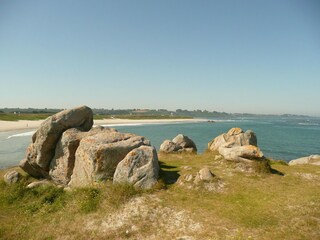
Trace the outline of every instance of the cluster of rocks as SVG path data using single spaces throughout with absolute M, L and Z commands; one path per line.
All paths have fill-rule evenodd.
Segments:
M 188 137 L 182 134 L 178 134 L 172 141 L 170 140 L 166 140 L 161 144 L 160 148 L 160 152 L 167 153 L 180 153 L 182 152 L 195 153 L 197 152 L 197 148 L 194 142 Z
M 235 161 L 239 161 L 237 162 L 243 161 L 245 162 L 249 160 L 260 160 L 264 158 L 262 151 L 258 148 L 257 144 L 257 140 L 256 136 L 254 132 L 250 130 L 243 132 L 243 130 L 239 128 L 232 128 L 226 133 L 220 135 L 208 143 L 208 149 L 211 151 L 218 151 L 226 160 Z
M 126 182 L 142 188 L 150 188 L 157 181 L 159 170 L 159 165 L 156 149 L 150 145 L 150 141 L 141 136 L 133 134 L 119 132 L 113 128 L 93 127 L 93 114 L 91 108 L 83 106 L 77 108 L 60 112 L 46 119 L 41 125 L 32 138 L 32 142 L 27 149 L 26 158 L 20 162 L 20 167 L 33 177 L 49 179 L 57 184 L 67 186 L 74 187 L 90 185 L 96 182 L 113 179 L 115 183 L 122 182 Z
M 234 170 L 247 173 L 270 173 L 272 170 L 269 162 L 264 156 L 257 144 L 257 139 L 256 135 L 253 131 L 249 130 L 245 132 L 239 128 L 231 128 L 228 132 L 220 135 L 208 143 L 208 151 L 218 152 L 225 160 L 235 163 Z

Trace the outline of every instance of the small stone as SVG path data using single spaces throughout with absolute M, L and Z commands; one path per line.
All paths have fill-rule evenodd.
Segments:
M 194 240 L 194 238 L 190 236 L 181 236 L 177 238 L 175 239 L 177 240 Z
M 187 171 L 188 171 L 192 170 L 192 167 L 190 166 L 184 166 L 181 168 Z
M 185 176 L 185 181 L 189 182 L 192 181 L 193 177 L 192 174 L 189 174 Z
M 195 178 L 194 183 L 197 184 L 201 182 L 208 182 L 212 180 L 213 180 L 215 175 L 211 172 L 209 168 L 205 167 L 206 168 L 202 168 L 197 174 Z
M 199 171 L 200 179 L 204 181 L 208 181 L 212 180 L 215 176 L 210 170 L 210 169 L 206 167 L 204 168 L 203 168 Z
M 26 188 L 30 189 L 40 186 L 47 185 L 51 185 L 51 183 L 47 180 L 40 180 L 42 181 L 37 181 L 33 182 L 28 185 L 27 186 Z
M 7 172 L 4 176 L 4 181 L 8 184 L 13 184 L 17 182 L 18 182 L 18 181 L 20 177 L 20 173 L 18 173 L 18 172 L 14 170 L 12 171 Z

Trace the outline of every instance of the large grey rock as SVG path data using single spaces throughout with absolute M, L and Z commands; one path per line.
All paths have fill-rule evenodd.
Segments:
M 169 153 L 174 152 L 178 152 L 181 148 L 182 150 L 182 147 L 173 142 L 169 140 L 165 140 L 160 146 L 160 152 Z
M 56 145 L 55 154 L 50 164 L 50 169 L 49 174 L 51 178 L 54 182 L 58 184 L 67 185 L 70 181 L 74 166 L 75 158 L 75 154 L 80 142 L 82 138 L 95 135 L 104 131 L 106 132 L 113 131 L 117 131 L 114 129 L 106 128 L 99 126 L 93 128 L 88 132 L 84 132 L 78 129 L 74 128 L 69 129 L 64 132 Z
M 81 140 L 75 156 L 75 164 L 69 185 L 69 186 L 74 187 L 90 185 L 97 182 L 112 178 L 119 162 L 124 159 L 127 154 L 134 149 L 144 145 L 150 146 L 150 142 L 142 136 L 138 136 L 133 134 L 116 132 L 117 131 L 104 131 L 93 136 L 86 136 Z
M 320 155 L 312 155 L 308 156 L 297 159 L 289 161 L 289 163 L 287 163 L 291 166 L 296 165 L 308 164 L 315 165 L 320 165 Z
M 192 149 L 189 151 L 196 152 L 197 152 L 197 148 L 195 143 L 188 137 L 182 134 L 178 134 L 172 141 L 173 143 L 177 144 L 177 145 L 182 147 L 182 149 Z
M 225 159 L 232 161 L 243 161 L 250 160 L 259 159 L 263 158 L 263 154 L 261 150 L 257 147 L 252 145 L 247 145 L 245 146 L 237 146 L 229 148 L 223 147 L 219 148 L 219 153 L 224 156 Z
M 226 159 L 232 161 L 241 161 L 262 159 L 264 156 L 262 152 L 257 145 L 257 140 L 256 136 L 254 132 L 250 130 L 244 132 L 239 128 L 232 128 L 226 133 L 222 134 L 215 138 L 210 142 L 208 144 L 208 149 L 212 151 L 217 151 Z
M 142 146 L 135 149 L 128 153 L 124 159 L 118 164 L 113 178 L 113 183 L 127 183 L 131 184 L 136 187 L 144 189 L 149 189 L 157 182 L 159 171 L 159 165 L 158 160 L 157 153 L 154 147 L 148 146 Z
M 243 132 L 243 130 L 239 128 L 232 128 L 226 133 L 224 133 L 215 138 L 210 142 L 208 144 L 208 149 L 214 151 L 218 151 L 220 147 L 229 147 L 250 145 L 257 146 L 257 140 L 256 136 L 254 132 L 250 130 Z
M 93 115 L 92 111 L 89 107 L 85 106 L 81 106 L 73 109 L 67 110 L 62 111 L 46 119 L 41 125 L 32 138 L 32 142 L 27 149 L 26 158 L 20 162 L 20 167 L 25 171 L 31 175 L 35 177 L 43 177 L 48 178 L 49 176 L 48 172 L 50 163 L 55 153 L 56 145 L 62 134 L 66 130 L 70 128 L 77 128 L 83 131 L 87 131 L 90 130 L 93 124 Z
M 160 148 L 160 152 L 168 153 L 183 152 L 197 152 L 197 148 L 194 142 L 188 137 L 182 134 L 178 134 L 172 141 L 168 140 L 166 140 L 161 144 Z
M 4 181 L 8 184 L 13 184 L 17 182 L 18 182 L 18 181 L 20 177 L 20 173 L 14 170 L 12 171 L 7 172 L 4 176 Z

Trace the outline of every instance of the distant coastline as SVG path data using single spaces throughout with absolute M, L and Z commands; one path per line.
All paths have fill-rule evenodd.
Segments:
M 208 120 L 206 119 L 141 119 L 137 120 L 129 119 L 100 119 L 98 120 L 94 120 L 94 125 L 115 126 L 120 125 L 153 124 L 157 124 L 178 123 L 188 123 L 205 122 Z M 12 131 L 17 130 L 37 129 L 40 125 L 44 120 L 21 120 L 17 121 L 0 121 L 0 132 Z
M 253 118 L 259 117 L 268 118 L 278 117 L 291 118 L 307 118 L 320 117 L 320 115 L 314 116 L 305 115 L 299 114 L 293 114 L 285 113 L 281 114 L 261 113 L 236 113 L 202 110 L 194 110 L 178 109 L 174 110 L 160 109 L 116 109 L 92 108 L 94 116 L 94 119 L 112 118 L 113 117 L 124 119 L 145 119 L 186 118 Z M 61 111 L 65 109 L 31 108 L 0 108 L 0 120 L 35 120 L 44 119 L 49 116 Z

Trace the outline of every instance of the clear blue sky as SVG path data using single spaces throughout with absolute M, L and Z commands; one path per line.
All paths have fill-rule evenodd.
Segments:
M 133 108 L 202 109 L 231 112 L 270 113 L 283 113 L 320 115 L 320 0 L 282 0 L 204 1 L 172 0 L 147 1 L 133 0 L 124 1 L 34 0 L 0 0 L 0 107 L 12 107 L 67 108 L 83 104 L 96 108 Z

